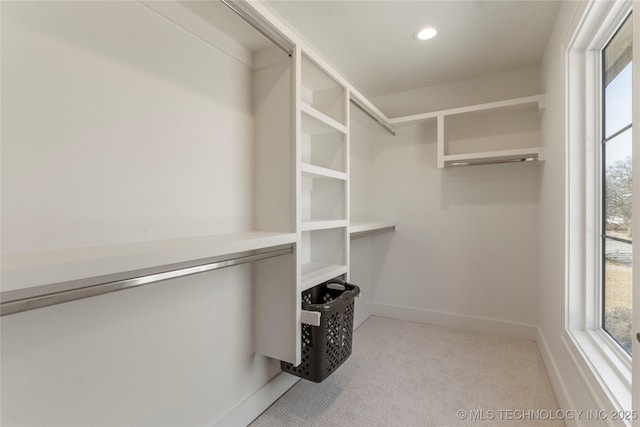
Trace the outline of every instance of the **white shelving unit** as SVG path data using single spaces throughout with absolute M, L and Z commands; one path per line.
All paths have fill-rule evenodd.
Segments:
M 302 51 L 300 51 L 300 124 L 299 143 L 300 151 L 299 162 L 300 192 L 299 196 L 300 210 L 299 230 L 301 235 L 298 257 L 300 268 L 300 276 L 298 292 L 302 291 L 335 277 L 348 274 L 349 235 L 348 230 L 349 204 L 348 111 L 349 113 L 348 91 Z
M 397 125 L 408 124 L 433 120 L 437 120 L 437 152 L 439 168 L 483 164 L 535 161 L 544 161 L 544 148 L 540 146 L 540 120 L 539 113 L 544 107 L 544 95 L 524 97 L 409 116 L 391 119 L 390 122 Z

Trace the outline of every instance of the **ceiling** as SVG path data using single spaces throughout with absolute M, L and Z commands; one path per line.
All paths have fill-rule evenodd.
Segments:
M 347 79 L 367 97 L 383 95 L 538 65 L 541 60 L 553 26 L 560 2 L 545 0 L 526 1 L 514 0 L 441 1 L 361 0 L 293 0 L 266 0 L 269 6 L 344 74 Z M 433 39 L 419 42 L 413 38 L 415 31 L 428 26 L 436 28 L 439 34 Z

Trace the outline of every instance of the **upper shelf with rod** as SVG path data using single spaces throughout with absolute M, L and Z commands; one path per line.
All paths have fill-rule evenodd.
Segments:
M 73 254 L 75 250 L 59 251 L 55 255 L 48 254 L 48 261 L 61 261 L 50 265 L 45 265 L 42 261 L 47 259 L 47 254 L 41 254 L 40 261 L 42 265 L 40 269 L 32 265 L 25 269 L 9 270 L 9 282 L 13 284 L 21 278 L 30 277 L 31 272 L 38 274 L 54 273 L 53 277 L 47 276 L 47 281 L 56 280 L 55 273 L 64 270 L 70 272 L 66 277 L 77 277 L 75 279 L 12 290 L 4 290 L 0 295 L 0 312 L 2 316 L 101 295 L 112 292 L 130 289 L 155 283 L 233 266 L 249 263 L 293 253 L 292 235 L 270 236 L 257 236 L 245 235 L 238 240 L 231 238 L 198 239 L 202 243 L 214 243 L 209 249 L 201 254 L 219 254 L 191 260 L 195 254 L 189 254 L 189 260 L 175 263 L 141 262 L 141 257 L 132 257 L 135 262 L 130 264 L 140 267 L 125 271 L 124 263 L 119 269 L 109 269 L 107 274 L 98 274 L 101 268 L 91 271 L 90 267 L 99 267 L 99 260 L 110 261 L 103 253 L 115 248 L 102 248 L 103 255 L 99 258 L 87 260 L 85 274 L 81 274 L 82 270 L 77 259 L 71 258 L 65 263 L 65 258 Z M 264 247 L 277 242 L 287 242 L 281 245 Z M 215 245 L 216 240 L 222 244 Z M 58 274 L 57 278 L 65 277 Z M 247 250 L 241 248 L 255 248 Z
M 59 283 L 85 280 L 106 275 L 137 271 L 216 257 L 227 256 L 238 253 L 263 249 L 283 245 L 293 244 L 296 240 L 296 233 L 255 232 L 248 232 L 122 244 L 88 247 L 81 247 L 34 252 L 7 254 L 2 254 L 2 289 L 3 301 L 8 292 L 21 291 L 38 287 L 41 293 L 47 290 L 43 286 Z
M 471 165 L 537 161 L 544 160 L 544 150 L 540 143 L 540 113 L 544 108 L 544 95 L 529 96 L 432 112 L 390 119 L 390 123 L 397 125 L 405 125 L 435 120 L 437 125 L 438 168 Z

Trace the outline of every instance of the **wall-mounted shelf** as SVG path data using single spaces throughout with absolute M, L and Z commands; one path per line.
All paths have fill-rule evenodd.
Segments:
M 347 220 L 325 220 L 323 221 L 302 221 L 301 231 L 309 231 L 329 229 L 336 228 L 347 227 Z
M 531 96 L 516 98 L 494 102 L 473 105 L 413 115 L 400 117 L 389 119 L 389 124 L 400 125 L 404 125 L 437 119 L 440 116 L 450 116 L 483 111 L 496 110 L 501 110 L 505 111 L 524 108 L 522 107 L 535 106 L 540 110 L 545 108 L 545 99 L 544 95 L 535 95 Z
M 367 233 L 373 233 L 391 231 L 395 231 L 396 223 L 392 221 L 352 221 L 349 228 L 349 231 L 352 238 L 357 235 Z
M 506 163 L 544 160 L 543 149 L 540 145 L 540 120 L 539 113 L 544 107 L 544 94 L 499 101 L 390 119 L 391 124 L 409 124 L 425 121 L 437 120 L 437 164 L 439 168 L 485 164 Z
M 127 272 L 143 270 L 168 265 L 262 249 L 296 242 L 296 233 L 259 232 L 250 232 L 155 241 L 91 247 L 82 247 L 27 253 L 2 254 L 2 289 L 3 301 L 8 293 L 38 287 L 40 293 L 46 293 L 46 286 L 60 283 L 83 280 L 84 286 L 88 285 L 87 279 Z

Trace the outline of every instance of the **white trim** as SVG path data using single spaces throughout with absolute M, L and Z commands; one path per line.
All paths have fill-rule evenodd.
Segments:
M 446 327 L 493 334 L 531 340 L 535 340 L 537 336 L 537 327 L 534 325 L 488 318 L 463 315 L 455 313 L 444 312 L 404 306 L 374 302 L 372 305 L 372 311 L 374 316 L 378 316 Z
M 640 206 L 640 166 L 640 132 L 637 127 L 640 123 L 640 67 L 637 62 L 640 57 L 640 1 L 634 0 L 633 5 L 635 12 L 633 16 L 634 43 L 633 48 L 633 57 L 636 58 L 636 63 L 633 69 L 633 113 L 632 120 L 636 125 L 636 132 L 633 133 L 633 139 L 632 143 L 633 149 L 632 155 L 634 160 L 633 173 L 633 179 L 636 184 L 633 189 L 633 194 L 632 198 L 634 206 Z M 632 351 L 636 355 L 632 362 L 633 366 L 632 370 L 633 374 L 632 396 L 634 397 L 631 408 L 640 414 L 640 339 L 636 339 L 632 336 Z M 633 276 L 633 287 L 632 291 L 634 312 L 633 315 L 634 335 L 640 331 L 640 286 L 640 256 L 633 257 L 633 271 L 637 272 Z M 636 230 L 640 230 L 640 215 L 636 215 L 633 219 L 633 226 Z M 640 254 L 640 242 L 637 238 L 633 244 L 632 250 L 637 254 Z M 635 420 L 634 427 L 640 427 L 640 420 Z
M 238 405 L 226 414 L 213 423 L 211 427 L 244 427 L 248 425 L 252 422 L 301 379 L 284 372 L 281 373 L 247 399 Z
M 565 74 L 566 130 L 565 149 L 567 154 L 565 166 L 566 204 L 565 208 L 566 252 L 565 332 L 562 337 L 567 352 L 590 394 L 602 409 L 631 410 L 631 376 L 630 361 L 609 345 L 611 338 L 601 331 L 600 252 L 601 246 L 598 223 L 600 215 L 600 184 L 601 168 L 599 155 L 601 110 L 600 92 L 593 83 L 600 81 L 600 51 L 631 10 L 631 1 L 609 2 L 591 1 L 587 5 L 566 49 Z
M 563 375 L 557 364 L 555 357 L 551 351 L 546 339 L 543 334 L 542 329 L 538 327 L 536 341 L 550 380 L 560 407 L 565 409 L 576 408 L 570 392 Z M 567 418 L 566 422 L 568 426 L 577 426 L 577 420 L 568 420 Z
M 608 407 L 612 410 L 631 410 L 630 375 L 630 370 L 619 360 L 613 355 L 611 349 L 606 345 L 602 336 L 596 331 L 568 331 L 563 337 L 563 341 L 568 352 L 575 361 L 575 366 L 577 367 L 594 396 L 602 393 L 607 400 L 600 403 L 601 408 Z M 591 372 L 595 381 L 589 381 L 589 376 L 585 375 L 585 371 Z M 596 398 L 596 400 L 604 400 Z

